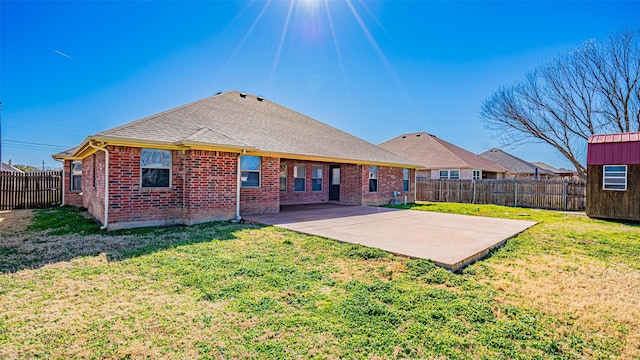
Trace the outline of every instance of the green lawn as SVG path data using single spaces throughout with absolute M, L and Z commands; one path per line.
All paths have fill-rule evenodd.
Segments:
M 455 275 L 428 262 L 397 257 L 376 250 L 274 228 L 247 224 L 212 223 L 189 227 L 153 228 L 104 233 L 72 208 L 37 211 L 27 231 L 0 235 L 0 358 L 300 358 L 364 358 L 521 359 L 640 358 L 640 317 L 638 302 L 640 291 L 640 226 L 592 220 L 584 216 L 507 207 L 430 203 L 414 205 L 412 209 L 535 220 L 539 222 L 490 256 Z

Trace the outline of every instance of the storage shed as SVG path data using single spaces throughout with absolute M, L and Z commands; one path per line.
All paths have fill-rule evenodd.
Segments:
M 640 132 L 625 133 L 593 135 L 588 139 L 587 167 L 587 203 L 586 210 L 588 217 L 601 218 L 624 220 L 640 221 Z

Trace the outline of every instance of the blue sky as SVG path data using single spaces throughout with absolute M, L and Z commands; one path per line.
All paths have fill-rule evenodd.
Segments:
M 499 145 L 479 119 L 480 106 L 498 87 L 520 81 L 526 72 L 592 38 L 598 39 L 625 28 L 640 26 L 640 1 L 619 2 L 433 1 L 288 0 L 266 1 L 104 1 L 0 1 L 0 100 L 2 104 L 2 160 L 31 165 L 58 167 L 51 154 L 80 143 L 88 135 L 224 91 L 237 90 L 258 95 L 377 144 L 403 133 L 425 131 L 477 153 Z M 569 163 L 546 144 L 530 144 L 506 150 L 529 161 L 543 161 L 552 165 L 570 167 Z

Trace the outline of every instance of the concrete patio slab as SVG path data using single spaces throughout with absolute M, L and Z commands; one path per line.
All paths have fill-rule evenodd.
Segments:
M 503 219 L 386 208 L 362 206 L 348 206 L 332 204 L 284 206 L 280 213 L 247 216 L 245 220 L 279 227 L 303 233 L 381 249 L 396 254 L 417 258 L 430 259 L 440 266 L 456 271 L 486 256 L 492 248 L 502 245 L 508 239 L 536 224 L 532 221 Z

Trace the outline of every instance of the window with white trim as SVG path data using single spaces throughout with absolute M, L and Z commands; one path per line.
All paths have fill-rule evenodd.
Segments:
M 294 175 L 294 191 L 299 192 L 304 192 L 306 189 L 306 165 L 294 165 L 294 169 L 293 167 L 294 172 L 293 177 Z
M 378 192 L 378 166 L 370 166 L 369 177 L 369 192 Z
M 313 165 L 312 168 L 312 191 L 322 191 L 323 173 L 323 166 L 321 165 Z
M 626 191 L 627 187 L 627 165 L 603 165 L 603 189 L 605 190 Z
M 82 161 L 72 161 L 70 165 L 70 181 L 71 191 L 82 191 Z
M 150 149 L 143 148 L 141 151 L 141 157 L 140 161 L 141 169 L 141 186 L 144 188 L 167 188 L 171 186 L 171 167 L 172 163 L 170 150 Z
M 287 191 L 287 184 L 288 168 L 287 164 L 280 164 L 280 184 L 279 182 L 280 187 L 280 191 Z
M 410 169 L 406 168 L 404 168 L 403 171 L 403 191 L 406 192 L 410 191 Z
M 261 171 L 261 157 L 257 156 L 241 156 L 241 187 L 250 188 L 256 188 L 260 187 Z
M 482 171 L 480 170 L 473 170 L 472 173 L 472 179 L 474 180 L 478 180 L 482 179 Z
M 439 178 L 442 179 L 456 179 L 454 180 L 460 179 L 460 171 L 458 170 L 440 170 L 439 173 Z

